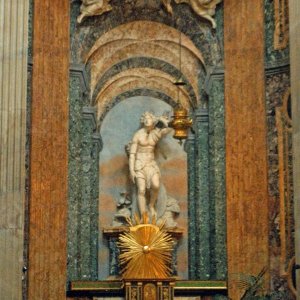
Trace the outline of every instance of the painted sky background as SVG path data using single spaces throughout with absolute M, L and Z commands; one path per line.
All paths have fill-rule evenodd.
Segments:
M 160 100 L 151 97 L 139 96 L 123 100 L 111 109 L 103 121 L 100 132 L 103 140 L 103 149 L 100 153 L 100 178 L 99 217 L 100 231 L 104 228 L 112 225 L 113 218 L 116 211 L 116 206 L 121 192 L 130 190 L 128 158 L 125 152 L 124 148 L 131 140 L 134 134 L 140 127 L 140 117 L 145 111 L 149 111 L 158 116 L 168 111 L 172 116 L 172 107 L 168 104 Z M 184 236 L 180 242 L 178 250 L 178 275 L 182 278 L 187 278 L 187 178 L 186 153 L 176 140 L 172 136 L 172 132 L 169 135 L 160 140 L 156 147 L 156 158 L 162 175 L 161 180 L 170 196 L 178 200 L 181 211 L 177 221 L 179 227 L 184 229 Z M 109 273 L 108 267 L 109 255 L 107 242 L 100 233 L 100 239 L 99 262 L 101 262 L 99 269 L 100 279 L 106 279 Z
M 157 116 L 159 116 L 168 111 L 172 116 L 172 107 L 168 104 L 160 100 L 151 97 L 141 96 L 126 99 L 117 105 L 108 113 L 103 122 L 101 129 L 101 134 L 104 146 L 100 154 L 100 160 L 101 162 L 109 160 L 116 155 L 125 154 L 124 147 L 132 138 L 134 133 L 140 128 L 140 117 L 145 111 L 149 111 L 153 113 Z M 164 138 L 160 144 L 168 144 L 171 148 L 172 155 L 181 155 L 185 156 L 182 146 L 179 145 L 177 141 L 173 139 L 171 134 L 170 134 Z

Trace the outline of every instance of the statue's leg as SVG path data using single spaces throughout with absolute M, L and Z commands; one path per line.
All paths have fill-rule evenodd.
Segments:
M 145 195 L 146 191 L 146 182 L 144 178 L 136 178 L 136 182 L 138 195 L 137 196 L 139 212 L 141 217 L 145 211 L 146 213 L 146 199 Z
M 153 175 L 151 181 L 151 193 L 150 197 L 149 208 L 151 215 L 152 219 L 154 216 L 155 218 L 157 217 L 157 213 L 155 209 L 155 207 L 157 200 L 159 191 L 160 183 L 160 175 L 157 173 Z

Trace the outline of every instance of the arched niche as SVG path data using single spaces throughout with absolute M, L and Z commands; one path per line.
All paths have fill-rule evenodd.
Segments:
M 130 98 L 134 96 L 144 96 L 151 100 L 153 98 L 160 99 L 169 104 L 170 108 L 175 106 L 177 101 L 162 91 L 139 87 L 124 90 L 121 94 L 110 100 L 110 104 L 102 115 L 97 114 L 97 106 L 91 107 L 88 86 L 89 80 L 82 67 L 82 71 L 73 70 L 71 80 L 70 109 L 70 140 L 69 163 L 69 192 L 68 259 L 68 280 L 89 279 L 94 280 L 99 278 L 103 279 L 110 272 L 105 251 L 112 245 L 105 245 L 103 241 L 97 240 L 96 236 L 102 237 L 102 232 L 98 226 L 100 222 L 98 215 L 99 193 L 98 189 L 105 177 L 99 174 L 99 151 L 101 147 L 101 141 L 100 134 L 103 123 L 110 112 L 121 103 L 125 103 Z M 223 279 L 226 275 L 226 250 L 219 245 L 216 250 L 214 244 L 223 245 L 226 237 L 225 233 L 224 168 L 224 119 L 223 98 L 215 96 L 209 99 L 209 111 L 205 108 L 198 108 L 190 110 L 193 115 L 194 123 L 193 128 L 194 132 L 186 142 L 188 185 L 187 199 L 188 213 L 188 232 L 184 235 L 188 243 L 187 255 L 189 260 L 181 274 L 181 268 L 177 266 L 178 274 L 190 279 Z M 222 90 L 223 86 L 222 75 L 212 79 L 212 87 L 216 86 L 216 90 Z M 112 127 L 114 132 L 119 129 L 113 124 Z M 126 110 L 123 115 L 129 114 L 131 110 Z M 104 252 L 97 253 L 97 249 Z
M 69 269 L 77 276 L 68 276 L 75 279 L 95 279 L 95 269 L 99 265 L 97 278 L 104 279 L 110 273 L 106 251 L 110 245 L 106 245 L 99 230 L 99 243 L 98 264 L 96 264 L 94 239 L 91 247 L 90 239 L 95 228 L 95 219 L 102 227 L 101 220 L 93 213 L 98 205 L 98 196 L 95 181 L 99 175 L 100 184 L 107 179 L 97 168 L 98 164 L 91 148 L 97 134 L 101 133 L 106 120 L 115 109 L 134 95 L 151 96 L 149 103 L 154 99 L 162 99 L 173 107 L 176 101 L 176 89 L 171 83 L 181 74 L 187 83 L 185 103 L 191 106 L 190 112 L 194 117 L 194 134 L 188 139 L 186 146 L 188 165 L 188 190 L 186 194 L 188 217 L 184 218 L 188 225 L 188 231 L 185 235 L 188 245 L 185 253 L 188 257 L 183 268 L 177 266 L 178 272 L 183 278 L 200 279 L 223 278 L 226 271 L 224 251 L 214 251 L 213 246 L 215 240 L 221 245 L 225 240 L 223 187 L 224 182 L 222 162 L 224 153 L 222 135 L 223 110 L 222 105 L 223 99 L 213 95 L 209 102 L 210 112 L 203 105 L 204 78 L 206 74 L 204 62 L 199 51 L 188 38 L 182 35 L 182 69 L 179 65 L 179 31 L 163 24 L 146 21 L 136 21 L 116 27 L 101 36 L 91 48 L 90 55 L 86 57 L 87 65 L 85 66 L 90 76 L 85 77 L 86 91 L 82 94 L 74 78 L 71 78 L 72 93 L 70 99 L 70 120 L 78 130 L 78 135 L 71 130 L 71 145 L 81 142 L 79 147 L 70 148 L 72 155 L 70 161 L 74 171 L 70 176 L 75 184 L 82 183 L 82 175 L 89 174 L 90 179 L 86 181 L 94 193 L 85 190 L 71 201 L 70 220 L 70 243 L 75 245 L 69 252 L 70 260 Z M 141 33 L 148 28 L 149 33 L 152 25 L 161 30 L 146 39 Z M 217 85 L 213 82 L 213 89 L 222 91 L 223 81 L 217 77 Z M 90 227 L 82 220 L 82 216 L 93 215 Z M 85 194 L 90 194 L 90 206 L 86 206 Z M 135 34 L 135 37 L 129 36 L 127 30 L 132 25 L 134 30 L 129 34 Z M 211 136 L 209 132 L 221 133 L 210 141 Z M 107 201 L 108 205 L 116 205 L 110 197 Z M 112 126 L 114 133 L 118 130 L 114 122 Z M 139 72 L 146 69 L 149 74 Z M 130 114 L 130 110 L 126 110 L 124 115 Z M 79 207 L 80 211 L 75 211 L 74 207 Z M 152 91 L 148 94 L 143 94 L 144 91 Z M 77 240 L 71 238 L 75 236 Z
M 132 192 L 134 186 L 130 183 L 128 164 L 128 158 L 125 152 L 125 147 L 130 141 L 133 135 L 140 127 L 140 116 L 146 111 L 150 111 L 157 115 L 172 111 L 172 106 L 164 101 L 159 99 L 148 96 L 135 96 L 123 100 L 113 107 L 105 116 L 101 124 L 100 133 L 102 137 L 103 144 L 103 148 L 100 154 L 99 166 L 100 178 L 99 203 L 99 227 L 101 232 L 106 227 L 111 226 L 116 212 L 117 204 L 122 192 Z M 188 193 L 187 188 L 187 155 L 183 147 L 169 134 L 159 142 L 156 148 L 156 160 L 160 168 L 161 174 L 161 181 L 165 188 L 169 196 L 176 199 L 180 208 L 180 213 L 176 221 L 179 227 L 183 229 L 184 234 L 177 247 L 177 274 L 182 278 L 188 278 L 188 208 L 187 197 Z M 109 245 L 107 240 L 101 235 L 99 237 L 99 256 L 101 259 L 99 266 L 99 274 L 101 279 L 105 279 L 109 276 L 117 276 L 117 270 L 115 262 L 110 255 L 111 250 L 115 245 Z
M 179 95 L 179 100 L 182 106 L 189 110 L 191 106 L 197 105 L 197 103 L 193 103 L 190 96 L 188 91 L 183 87 L 177 87 L 173 84 L 177 79 L 161 71 L 148 68 L 136 68 L 124 71 L 113 77 L 105 84 L 99 93 L 96 99 L 96 103 L 98 116 L 101 116 L 105 111 L 111 104 L 112 99 L 115 99 L 115 97 L 127 91 L 140 88 L 146 88 L 163 92 L 173 99 L 177 99 Z

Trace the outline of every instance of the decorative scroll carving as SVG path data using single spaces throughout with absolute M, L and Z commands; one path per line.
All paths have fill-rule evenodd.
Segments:
M 289 30 L 288 26 L 289 24 L 288 17 L 289 19 L 288 12 L 288 0 L 275 0 L 274 2 L 275 14 L 275 21 L 274 42 L 274 47 L 276 50 L 280 50 L 286 48 L 288 44 L 289 34 Z
M 221 0 L 175 0 L 176 4 L 186 3 L 186 4 L 190 5 L 196 14 L 211 22 L 213 28 L 216 28 L 216 23 L 213 17 L 215 13 L 216 5 L 223 1 Z M 80 8 L 81 13 L 77 19 L 77 23 L 81 23 L 84 18 L 88 16 L 95 16 L 100 15 L 113 9 L 110 4 L 109 5 L 110 0 L 82 0 L 82 4 Z M 168 13 L 173 14 L 173 9 L 171 3 L 172 0 L 161 0 L 166 9 Z
M 288 89 L 284 96 L 283 105 L 276 108 L 276 124 L 278 132 L 278 144 L 279 166 L 279 181 L 280 203 L 280 228 L 281 250 L 281 275 L 286 276 L 290 261 L 293 257 L 295 252 L 294 245 L 294 228 L 293 205 L 292 175 L 292 123 L 290 111 L 290 90 Z

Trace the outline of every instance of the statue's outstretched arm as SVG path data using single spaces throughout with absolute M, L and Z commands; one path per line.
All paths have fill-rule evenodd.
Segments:
M 173 129 L 169 127 L 161 129 L 161 135 L 164 136 L 171 132 Z
M 172 127 L 171 129 L 168 124 L 169 124 L 169 118 L 163 115 L 163 116 L 158 117 L 158 122 L 159 122 L 164 126 L 161 128 L 159 128 L 159 133 L 161 137 L 166 135 L 172 131 Z

